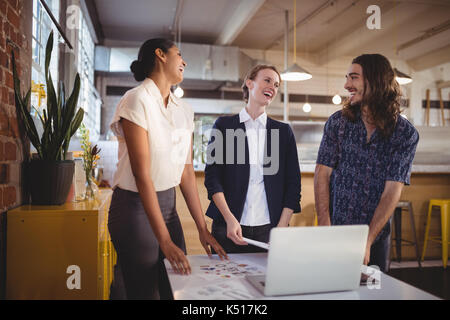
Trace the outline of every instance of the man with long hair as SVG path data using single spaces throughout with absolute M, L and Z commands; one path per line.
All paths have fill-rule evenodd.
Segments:
M 392 67 L 387 59 L 379 54 L 365 54 L 354 58 L 346 76 L 345 89 L 349 91 L 350 97 L 345 103 L 343 109 L 331 115 L 325 125 L 316 165 L 314 186 L 316 207 L 319 225 L 368 224 L 369 228 L 364 264 L 377 265 L 381 271 L 386 271 L 390 232 L 390 218 L 400 198 L 404 183 L 409 186 L 412 163 L 419 138 L 418 132 L 410 122 L 400 115 L 400 104 L 401 92 Z

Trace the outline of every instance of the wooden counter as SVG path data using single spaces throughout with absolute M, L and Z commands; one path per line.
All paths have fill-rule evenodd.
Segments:
M 434 198 L 450 198 L 450 173 L 413 173 L 411 177 L 411 185 L 403 187 L 402 200 L 408 200 L 412 202 L 414 213 L 420 252 L 423 247 L 423 242 L 425 231 L 426 216 L 427 212 L 429 199 Z M 312 173 L 302 173 L 302 196 L 301 201 L 302 213 L 293 215 L 290 225 L 294 226 L 312 226 L 314 219 L 314 174 Z M 188 254 L 204 254 L 204 251 L 198 239 L 198 234 L 193 220 L 190 215 L 181 192 L 177 187 L 177 208 L 183 227 L 186 240 Z M 204 172 L 196 172 L 197 184 L 203 211 L 205 212 L 209 202 L 204 184 Z M 440 259 L 441 255 L 441 250 L 438 244 L 430 242 L 427 250 L 426 259 Z M 408 214 L 403 214 L 402 227 L 402 238 L 412 240 L 412 234 Z M 406 246 L 402 246 L 402 260 L 415 260 L 416 257 L 414 247 Z M 432 218 L 430 234 L 436 234 L 440 235 L 440 216 L 436 213 Z M 210 231 L 212 221 L 206 216 L 206 220 Z

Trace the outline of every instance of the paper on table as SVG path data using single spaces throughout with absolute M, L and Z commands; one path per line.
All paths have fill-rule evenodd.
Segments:
M 237 279 L 230 279 L 225 281 L 217 282 L 205 283 L 200 286 L 191 288 L 189 290 L 189 298 L 193 299 L 210 300 L 250 300 L 256 298 L 245 284 L 245 280 L 236 278 Z
M 253 264 L 252 262 L 240 258 L 237 260 L 233 259 L 224 261 L 206 261 L 202 265 L 192 267 L 192 275 L 196 277 L 207 281 L 212 280 L 219 279 L 224 279 L 242 278 L 248 275 L 258 275 L 266 273 L 263 269 Z
M 269 250 L 269 245 L 270 244 L 258 241 L 257 241 L 243 237 L 243 240 L 250 244 L 264 249 Z

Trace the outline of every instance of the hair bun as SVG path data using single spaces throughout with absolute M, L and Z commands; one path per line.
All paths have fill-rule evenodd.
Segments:
M 136 81 L 142 81 L 144 80 L 146 76 L 145 73 L 145 69 L 142 62 L 138 60 L 135 60 L 131 63 L 130 68 L 130 69 L 133 74 Z

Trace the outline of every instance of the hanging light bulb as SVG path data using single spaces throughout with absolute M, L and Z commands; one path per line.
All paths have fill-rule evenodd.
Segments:
M 341 104 L 342 100 L 342 99 L 339 94 L 335 94 L 332 99 L 333 104 L 337 105 Z
M 184 91 L 180 86 L 176 86 L 178 87 L 174 90 L 174 95 L 178 98 L 179 98 L 183 97 L 184 93 Z
M 311 106 L 307 101 L 303 106 L 303 110 L 306 114 L 307 113 L 311 112 L 312 107 Z

